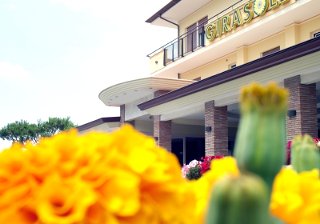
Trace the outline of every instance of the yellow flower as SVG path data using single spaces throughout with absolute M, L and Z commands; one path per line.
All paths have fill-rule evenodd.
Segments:
M 315 169 L 311 171 L 307 171 L 299 173 L 290 168 L 283 168 L 280 173 L 276 176 L 273 187 L 273 192 L 272 192 L 270 208 L 272 214 L 286 222 L 286 224 L 313 224 L 320 223 L 320 187 L 319 170 Z
M 54 169 L 56 169 L 59 162 L 59 155 L 57 151 L 53 148 L 47 148 L 43 150 L 39 150 L 38 146 L 33 145 L 29 142 L 25 147 L 24 159 L 25 165 L 25 171 L 32 175 L 37 182 L 42 182 L 46 176 L 46 175 L 51 173 Z
M 112 173 L 106 181 L 102 186 L 98 188 L 99 198 L 101 202 L 107 210 L 109 210 L 112 214 L 120 216 L 130 216 L 135 215 L 140 208 L 140 193 L 139 188 L 140 182 L 138 176 L 132 173 L 121 170 L 110 170 L 106 172 Z
M 217 181 L 218 180 L 226 175 L 230 175 L 237 176 L 239 175 L 239 171 L 237 166 L 236 161 L 233 157 L 223 157 L 225 158 L 215 160 L 211 163 L 210 170 L 203 174 L 201 178 L 195 181 L 189 181 L 192 186 L 192 190 L 195 192 L 196 196 L 195 212 L 195 216 L 198 217 L 199 223 L 204 223 L 204 218 L 208 204 L 211 191 Z
M 114 224 L 154 224 L 179 224 L 198 223 L 194 211 L 196 196 L 187 181 L 181 176 L 179 163 L 176 157 L 166 150 L 156 145 L 154 139 L 138 132 L 126 124 L 120 129 L 112 133 L 102 133 L 94 132 L 80 135 L 74 130 L 58 134 L 49 138 L 44 138 L 36 145 L 29 144 L 23 145 L 17 144 L 0 153 L 0 223 L 29 224 L 99 224 L 103 223 Z
M 25 211 L 21 208 L 25 207 L 28 202 L 32 197 L 32 193 L 36 185 L 35 182 L 30 175 L 26 172 L 25 153 L 23 145 L 19 144 L 14 144 L 12 147 L 1 152 L 0 161 L 0 223 L 6 223 L 11 222 L 13 215 L 15 218 L 16 223 L 27 223 L 28 217 L 24 220 L 24 215 L 20 216 L 20 211 Z
M 85 219 L 88 208 L 96 202 L 97 198 L 96 194 L 84 183 L 79 180 L 74 178 L 66 180 L 60 179 L 62 178 L 54 174 L 46 178 L 46 180 L 43 184 L 39 189 L 36 198 L 36 208 L 39 218 L 42 223 L 51 224 L 51 223 L 58 224 L 67 224 L 80 223 Z

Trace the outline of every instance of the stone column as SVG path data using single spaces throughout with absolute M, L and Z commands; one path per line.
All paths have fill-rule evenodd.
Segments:
M 214 101 L 210 101 L 205 103 L 205 155 L 228 155 L 228 127 L 227 110 L 227 106 L 217 107 L 214 105 Z
M 158 145 L 162 147 L 168 149 L 166 150 L 171 151 L 171 142 L 172 134 L 171 121 L 161 121 L 160 119 L 160 115 L 157 115 L 153 117 L 154 119 L 154 130 L 153 134 L 155 139 L 156 139 Z
M 120 106 L 120 125 L 123 125 L 125 122 L 125 105 L 124 104 Z
M 290 93 L 288 105 L 288 110 L 295 110 L 296 115 L 291 117 L 287 116 L 287 140 L 291 140 L 295 135 L 304 134 L 308 134 L 313 137 L 317 137 L 318 133 L 317 132 L 317 111 L 316 88 L 316 84 L 310 84 L 306 85 L 301 83 L 301 76 L 296 76 L 284 80 L 284 86 L 288 89 Z

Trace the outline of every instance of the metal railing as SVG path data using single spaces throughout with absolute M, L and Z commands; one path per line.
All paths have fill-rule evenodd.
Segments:
M 200 47 L 204 47 L 205 45 L 205 38 L 204 40 L 205 34 L 204 29 L 199 30 L 197 29 L 191 32 L 185 34 L 187 35 L 182 36 L 174 42 L 167 46 L 163 48 L 164 53 L 163 62 L 163 63 L 165 67 L 168 63 L 173 62 L 181 57 L 183 57 L 187 54 L 196 50 Z
M 194 30 L 185 33 L 164 45 L 147 55 L 148 58 L 163 51 L 163 64 L 164 66 L 177 60 L 192 52 L 193 52 L 205 46 L 205 25 L 219 18 L 223 14 L 234 9 L 234 8 L 238 7 L 239 3 L 243 2 L 245 0 L 240 0 L 237 2 L 208 19 L 207 23 L 196 26 Z

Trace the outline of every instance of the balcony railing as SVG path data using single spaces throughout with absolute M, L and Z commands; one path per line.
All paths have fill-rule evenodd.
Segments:
M 193 52 L 199 48 L 205 46 L 205 33 L 203 27 L 201 30 L 197 29 L 191 32 L 187 33 L 183 35 L 178 39 L 169 45 L 164 48 L 163 47 L 164 54 L 164 58 L 163 63 L 165 67 L 168 63 L 173 62 L 181 57 L 183 57 L 187 54 L 191 52 Z
M 183 34 L 159 48 L 146 56 L 150 57 L 149 58 L 163 51 L 163 67 L 185 56 L 186 55 L 191 53 L 205 46 L 206 43 L 205 38 L 205 25 L 217 19 L 222 15 L 224 15 L 228 12 L 238 7 L 239 3 L 243 2 L 245 0 L 240 0 L 229 7 L 223 10 L 212 17 L 208 19 L 207 23 L 199 25 L 192 30 Z

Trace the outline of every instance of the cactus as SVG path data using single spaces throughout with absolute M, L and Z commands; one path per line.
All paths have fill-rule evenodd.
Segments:
M 240 102 L 241 118 L 237 135 L 235 149 L 235 155 L 239 167 L 242 172 L 251 172 L 263 178 L 266 182 L 269 188 L 269 192 L 271 191 L 274 178 L 284 164 L 285 162 L 285 145 L 286 133 L 285 129 L 288 93 L 284 88 L 278 87 L 275 83 L 271 83 L 264 87 L 258 84 L 254 83 L 242 89 Z
M 209 207 L 206 218 L 206 224 L 270 224 L 271 220 L 268 214 L 268 191 L 265 182 L 259 177 L 252 175 L 241 175 L 239 176 L 227 176 L 216 183 L 213 189 L 211 196 Z
M 317 146 L 314 142 L 311 136 L 307 135 L 301 136 L 301 135 L 295 137 L 292 142 L 291 153 L 291 159 L 292 167 L 298 172 L 307 171 L 316 168 L 320 169 L 320 154 L 317 148 Z

